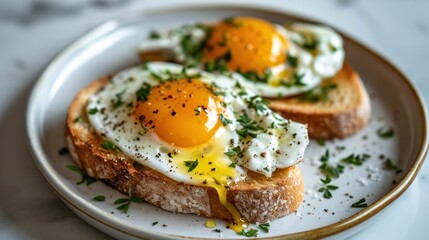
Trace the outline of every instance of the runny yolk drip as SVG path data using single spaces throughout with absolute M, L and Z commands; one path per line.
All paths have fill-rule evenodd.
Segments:
M 173 161 L 180 167 L 179 170 L 188 175 L 192 180 L 195 185 L 211 187 L 217 191 L 220 203 L 227 209 L 232 216 L 233 221 L 227 225 L 234 231 L 239 232 L 248 226 L 247 222 L 241 218 L 241 215 L 234 205 L 227 201 L 227 190 L 230 186 L 231 181 L 240 177 L 239 173 L 234 166 L 231 166 L 231 162 L 224 154 L 224 145 L 219 142 L 215 141 L 205 149 L 197 148 L 186 153 L 184 151 L 173 156 Z M 195 168 L 189 171 L 190 167 L 185 164 L 185 161 L 189 161 L 194 162 L 198 162 Z
M 237 17 L 226 21 L 220 22 L 215 26 L 208 39 L 206 47 L 204 51 L 203 60 L 206 62 L 215 61 L 225 55 L 230 51 L 231 57 L 227 65 L 229 69 L 235 71 L 239 70 L 243 72 L 255 71 L 262 75 L 266 69 L 284 63 L 286 59 L 286 53 L 288 46 L 286 39 L 271 23 L 259 19 L 247 17 Z
M 139 122 L 147 129 L 155 132 L 158 137 L 164 141 L 174 146 L 183 147 L 190 147 L 199 145 L 206 142 L 211 139 L 221 125 L 219 116 L 222 110 L 219 98 L 212 93 L 209 85 L 195 79 L 181 79 L 181 80 L 167 81 L 159 84 L 151 89 L 146 101 L 139 101 L 135 111 L 135 115 Z

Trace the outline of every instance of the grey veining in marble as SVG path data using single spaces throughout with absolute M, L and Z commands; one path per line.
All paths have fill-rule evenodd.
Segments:
M 25 114 L 28 96 L 34 83 L 45 67 L 61 50 L 86 31 L 106 19 L 122 12 L 144 6 L 150 1 L 114 0 L 68 0 L 64 1 L 46 0 L 22 0 L 14 1 L 0 0 L 0 84 L 0 172 L 0 239 L 103 239 L 110 238 L 84 222 L 66 207 L 54 193 L 35 165 L 27 149 Z M 428 70 L 429 44 L 429 1 L 417 0 L 332 0 L 328 1 L 312 0 L 291 0 L 283 4 L 284 9 L 310 16 L 328 23 L 346 32 L 384 54 L 407 73 L 422 93 L 425 99 L 429 100 L 429 77 Z M 429 195 L 429 165 L 426 161 L 411 188 L 386 211 L 381 218 L 368 229 L 357 235 L 354 239 L 378 239 L 377 231 L 382 231 L 389 239 L 424 239 L 427 232 L 427 223 Z M 390 226 L 401 227 L 402 216 L 408 221 L 401 233 L 396 229 L 386 229 Z M 412 202 L 415 210 L 408 212 L 401 208 Z M 282 1 L 266 1 L 280 6 Z

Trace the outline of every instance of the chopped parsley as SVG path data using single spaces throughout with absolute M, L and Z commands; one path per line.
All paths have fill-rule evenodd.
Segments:
M 365 198 L 361 198 L 358 202 L 352 204 L 351 207 L 354 208 L 366 208 L 368 206 L 366 202 L 366 199 Z
M 144 200 L 145 199 L 133 196 L 132 195 L 130 190 L 128 198 L 120 198 L 116 200 L 115 200 L 114 204 L 116 205 L 121 204 L 115 209 L 117 209 L 125 213 L 127 213 L 129 209 L 131 202 L 140 203 L 144 202 Z
M 69 149 L 66 147 L 61 147 L 63 148 L 59 149 L 58 154 L 61 155 L 65 155 L 69 153 Z
M 242 76 L 247 80 L 258 83 L 267 83 L 272 74 L 270 70 L 268 70 L 268 69 L 264 71 L 262 75 L 257 73 L 256 71 L 251 71 L 243 72 L 239 70 L 235 71 L 238 73 Z
M 382 127 L 377 130 L 377 134 L 380 138 L 385 139 L 386 139 L 390 138 L 394 136 L 394 130 L 392 128 L 388 127 Z
M 88 110 L 88 112 L 90 115 L 94 115 L 94 114 L 98 113 L 98 109 L 96 108 L 92 108 Z
M 398 168 L 396 164 L 394 163 L 393 162 L 390 158 L 387 158 L 384 164 L 384 168 L 388 170 L 396 170 Z
M 122 92 L 115 94 L 116 98 L 113 103 L 112 105 L 113 109 L 115 109 L 123 105 L 124 103 L 122 99 L 123 94 L 125 94 L 126 90 L 125 88 Z
M 99 202 L 104 201 L 105 201 L 105 196 L 101 195 L 97 195 L 99 196 L 95 196 L 92 200 L 97 201 L 101 201 Z
M 81 176 L 81 180 L 75 183 L 78 185 L 85 183 L 87 184 L 85 185 L 89 185 L 97 181 L 96 179 L 89 176 L 78 167 L 74 165 L 67 165 L 66 167 L 70 170 L 79 173 Z
M 298 59 L 297 57 L 292 55 L 288 52 L 287 55 L 287 63 L 292 67 L 296 67 L 298 64 Z
M 215 60 L 206 62 L 203 69 L 209 72 L 226 72 L 228 69 L 227 64 L 231 59 L 232 58 L 231 51 L 228 50 L 225 54 L 219 57 Z
M 242 231 L 238 233 L 238 234 L 248 237 L 254 237 L 258 236 L 258 230 L 256 229 L 250 229 L 247 231 L 246 232 L 243 228 L 243 230 L 240 230 Z
M 333 83 L 330 83 L 328 84 L 316 87 L 305 92 L 299 99 L 301 101 L 307 102 L 311 102 L 313 103 L 321 101 L 324 102 L 328 100 L 329 100 L 329 92 L 332 90 L 337 88 L 337 85 Z
M 143 85 L 136 93 L 137 101 L 147 101 L 148 99 L 148 97 L 151 91 L 151 86 L 149 84 L 145 83 L 143 83 Z
M 151 31 L 149 35 L 149 38 L 152 39 L 158 39 L 162 36 L 156 31 Z
M 318 139 L 317 142 L 318 145 L 322 147 L 324 147 L 326 145 L 326 141 L 323 139 Z
M 328 148 L 323 156 L 322 154 L 321 160 L 322 164 L 319 168 L 320 169 L 328 176 L 330 177 L 337 178 L 339 177 L 342 172 L 343 174 L 344 167 L 343 165 L 337 164 L 337 166 L 336 167 L 329 163 L 329 159 L 330 155 Z
M 231 163 L 228 167 L 235 168 L 236 166 L 236 164 L 235 163 Z
M 268 108 L 268 106 L 266 106 L 270 103 L 268 100 L 264 99 L 259 96 L 253 96 L 247 101 L 247 105 L 250 109 L 251 108 L 255 109 L 256 113 L 259 115 L 264 113 Z
M 236 21 L 234 17 L 227 17 L 229 18 L 224 18 L 223 21 L 225 24 L 233 25 L 231 26 L 238 28 L 239 26 L 240 28 L 242 24 Z
M 361 166 L 366 160 L 368 160 L 371 156 L 368 154 L 365 153 L 361 155 L 353 154 L 350 155 L 345 158 L 341 159 L 341 162 L 357 166 Z
M 219 229 L 215 229 L 211 231 L 219 233 L 223 232 Z
M 220 119 L 223 125 L 225 126 L 231 123 L 232 123 L 232 121 L 224 116 L 223 114 L 220 114 Z
M 323 196 L 325 199 L 329 199 L 332 198 L 331 190 L 337 190 L 338 188 L 338 186 L 328 184 L 331 182 L 331 179 L 328 174 L 325 179 L 321 179 L 319 180 L 323 183 L 323 187 L 322 187 L 317 191 L 322 192 L 323 192 Z
M 303 48 L 312 51 L 312 50 L 316 50 L 320 42 L 319 41 L 316 36 L 316 35 L 308 33 L 303 33 L 305 34 L 301 34 L 302 37 L 304 41 L 300 43 L 298 42 L 295 43 L 299 45 Z
M 180 45 L 183 51 L 183 54 L 187 57 L 185 58 L 186 60 L 185 65 L 188 66 L 193 66 L 197 63 L 200 62 L 205 45 L 205 41 L 197 41 L 193 38 L 191 33 L 188 33 L 182 37 L 181 42 L 180 40 Z
M 198 163 L 198 159 L 194 160 L 196 161 L 184 161 L 186 167 L 188 167 L 188 172 L 191 172 L 193 170 L 197 167 L 199 162 Z
M 230 157 L 235 156 L 240 156 L 242 154 L 242 150 L 241 150 L 240 146 L 237 146 L 233 148 L 228 150 L 229 151 L 224 152 L 224 154 Z
M 156 221 L 152 223 L 152 226 L 154 226 L 158 224 L 160 222 Z
M 101 145 L 104 149 L 108 150 L 112 150 L 119 153 L 120 151 L 120 150 L 116 145 L 111 142 L 107 141 L 105 141 L 101 143 Z
M 201 77 L 201 75 L 200 73 L 190 74 L 188 72 L 188 68 L 185 67 L 184 66 L 180 72 L 172 72 L 168 70 L 167 70 L 162 73 L 166 75 L 166 77 L 162 78 L 162 81 L 168 81 L 182 79 L 192 79 Z
M 76 117 L 73 121 L 75 123 L 79 122 L 83 120 L 82 116 L 80 116 Z
M 303 73 L 299 74 L 295 72 L 292 76 L 288 81 L 281 81 L 281 85 L 284 86 L 288 88 L 293 87 L 302 87 L 307 85 L 302 81 L 302 80 L 305 74 Z
M 267 222 L 268 223 L 259 224 L 258 226 L 264 233 L 268 233 L 269 231 L 270 224 Z
M 236 131 L 236 132 L 242 140 L 248 136 L 255 138 L 257 135 L 257 131 L 262 130 L 262 128 L 258 126 L 256 122 L 249 118 L 247 114 L 244 113 L 236 120 L 241 124 L 242 128 L 237 130 Z

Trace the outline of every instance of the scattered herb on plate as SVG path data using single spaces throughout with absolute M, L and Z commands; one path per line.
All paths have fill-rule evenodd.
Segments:
M 392 138 L 394 135 L 394 130 L 392 128 L 388 127 L 382 127 L 377 130 L 377 134 L 380 138 L 385 139 Z
M 100 201 L 105 201 L 105 196 L 101 195 L 97 195 L 99 196 L 95 196 L 92 200 L 98 201 L 102 202 Z
M 74 165 L 67 165 L 66 167 L 70 170 L 79 173 L 81 176 L 81 180 L 75 183 L 78 185 L 85 183 L 87 184 L 85 185 L 89 185 L 97 181 L 96 179 L 89 176 L 78 167 Z
M 332 197 L 331 190 L 336 190 L 340 187 L 334 185 L 330 185 L 331 179 L 328 174 L 325 179 L 321 179 L 319 180 L 323 183 L 323 187 L 322 187 L 317 191 L 322 192 L 323 192 L 323 197 L 327 199 L 333 198 Z
M 366 202 L 366 199 L 365 198 L 361 198 L 358 202 L 352 204 L 351 207 L 354 208 L 364 208 L 368 206 Z

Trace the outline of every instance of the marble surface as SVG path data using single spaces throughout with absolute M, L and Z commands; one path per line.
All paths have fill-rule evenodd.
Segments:
M 0 0 L 0 90 L 0 179 L 0 239 L 106 239 L 110 238 L 84 222 L 68 209 L 53 192 L 35 165 L 27 149 L 25 121 L 25 114 L 28 96 L 34 83 L 47 65 L 61 50 L 84 33 L 102 21 L 126 11 L 155 4 L 171 4 L 178 1 L 168 0 L 153 2 L 146 1 L 92 0 L 69 0 L 65 1 L 43 0 L 20 0 L 14 1 Z M 288 1 L 266 1 L 267 3 L 289 11 L 316 18 L 342 30 L 381 53 L 393 62 L 411 78 L 427 101 L 429 97 L 428 61 L 429 51 L 429 16 L 426 12 L 429 8 L 429 1 L 419 0 L 331 0 L 327 1 L 311 0 L 290 0 Z M 429 164 L 426 160 L 412 186 L 396 201 L 381 213 L 379 218 L 368 228 L 352 237 L 352 239 L 379 239 L 381 233 L 385 239 L 425 239 L 429 225 L 427 218 L 429 214 Z

